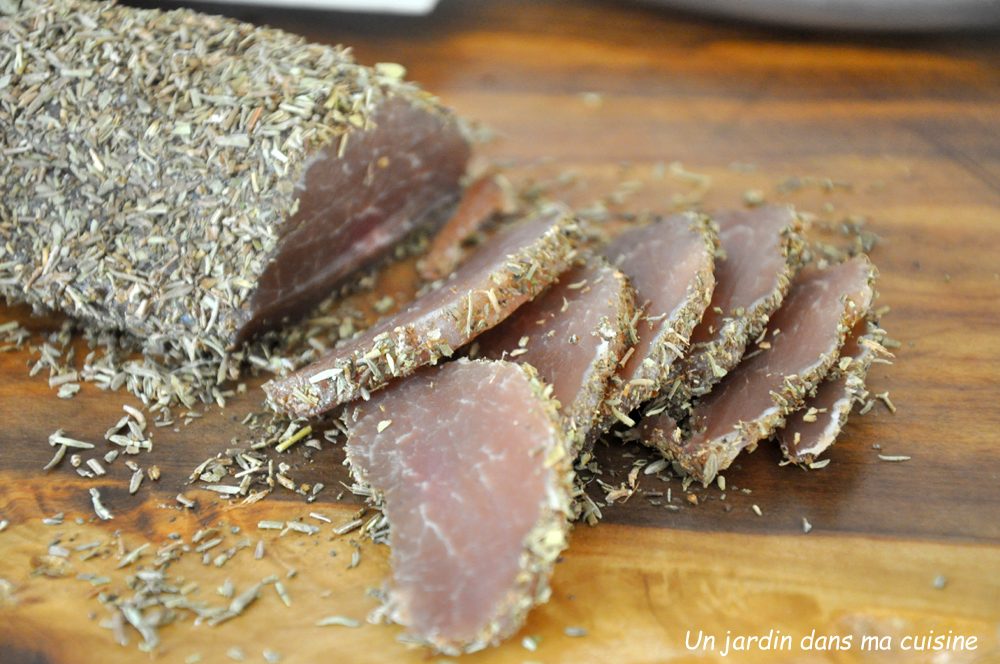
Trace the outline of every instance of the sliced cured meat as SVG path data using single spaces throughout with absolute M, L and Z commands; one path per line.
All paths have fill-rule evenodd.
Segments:
M 784 416 L 798 409 L 837 361 L 839 350 L 852 327 L 866 318 L 874 296 L 874 280 L 877 272 L 864 255 L 825 270 L 807 269 L 795 282 L 781 309 L 772 316 L 765 338 L 754 353 L 732 371 L 707 395 L 695 404 L 688 426 L 691 435 L 681 443 L 667 441 L 667 449 L 687 472 L 704 482 L 710 482 L 719 471 L 728 467 L 740 451 L 755 448 L 758 441 L 769 436 L 784 423 Z
M 676 421 L 666 412 L 660 410 L 654 414 L 645 416 L 635 429 L 641 442 L 648 446 L 663 449 L 670 443 L 679 443 L 682 432 Z
M 630 328 L 635 312 L 634 294 L 623 274 L 598 258 L 592 258 L 563 274 L 554 285 L 536 299 L 524 305 L 505 321 L 477 339 L 480 355 L 492 359 L 508 359 L 534 367 L 545 382 L 552 387 L 552 394 L 559 401 L 566 428 L 574 433 L 574 438 L 579 442 L 595 423 L 610 378 L 615 372 L 631 337 Z
M 891 356 L 875 339 L 873 323 L 863 321 L 856 325 L 841 350 L 838 362 L 827 378 L 817 388 L 815 395 L 807 399 L 802 408 L 787 417 L 785 426 L 777 431 L 777 438 L 786 457 L 796 463 L 806 465 L 811 463 L 833 444 L 846 423 L 855 403 L 863 403 L 868 395 L 865 382 L 870 365 L 878 352 Z
M 61 310 L 93 326 L 128 331 L 153 347 L 166 346 L 186 356 L 202 350 L 220 356 L 237 344 L 305 314 L 360 268 L 382 256 L 415 228 L 442 222 L 459 192 L 470 149 L 459 121 L 427 95 L 399 78 L 399 68 L 366 68 L 356 63 L 347 49 L 308 43 L 300 36 L 182 9 L 166 12 L 81 0 L 39 0 L 0 20 L 0 52 L 59 53 L 58 60 L 28 57 L 22 67 L 5 67 L 0 97 L 35 100 L 14 119 L 8 110 L 0 111 L 0 153 L 5 154 L 0 205 L 0 295 L 47 310 Z M 180 63 L 171 45 L 181 33 L 199 54 Z M 132 62 L 141 50 L 145 75 L 110 64 Z M 98 69 L 91 46 L 94 33 L 102 35 Z
M 518 630 L 530 608 L 549 598 L 548 580 L 558 555 L 566 546 L 573 477 L 570 451 L 553 402 L 530 368 L 505 362 L 459 360 L 436 367 L 429 367 L 375 395 L 370 401 L 351 408 L 347 453 L 355 478 L 376 490 L 390 525 L 392 579 L 389 585 L 384 613 L 391 621 L 408 627 L 408 637 L 452 655 L 494 644 Z
M 603 252 L 610 262 L 627 275 L 636 292 L 636 300 L 642 313 L 635 327 L 637 341 L 624 357 L 602 407 L 602 418 L 606 426 L 616 419 L 631 425 L 628 413 L 657 394 L 669 376 L 673 363 L 683 354 L 692 331 L 701 318 L 711 299 L 715 282 L 713 272 L 717 237 L 705 218 L 683 215 L 675 215 L 639 228 L 627 230 L 612 241 Z
M 543 213 L 505 231 L 483 246 L 457 271 L 437 289 L 416 300 L 405 309 L 380 321 L 359 336 L 308 366 L 284 378 L 273 380 L 263 386 L 272 408 L 299 416 L 312 417 L 340 404 L 365 396 L 384 385 L 393 378 L 407 376 L 421 366 L 435 363 L 486 330 L 490 329 L 543 290 L 568 268 L 575 254 L 578 230 L 571 216 L 558 210 Z
M 713 216 L 713 221 L 718 225 L 719 243 L 726 257 L 715 262 L 715 287 L 710 304 L 691 336 L 688 354 L 676 364 L 668 382 L 681 381 L 672 401 L 676 404 L 685 404 L 694 396 L 703 396 L 729 371 L 738 364 L 748 343 L 762 332 L 770 316 L 779 308 L 793 277 L 800 267 L 805 244 L 801 235 L 802 223 L 790 208 L 775 206 L 765 206 L 750 210 L 727 211 Z
M 460 202 L 451 217 L 434 238 L 425 257 L 418 262 L 418 269 L 422 277 L 431 282 L 445 277 L 452 273 L 470 251 L 466 246 L 492 218 L 502 213 L 509 213 L 513 211 L 508 191 L 501 184 L 498 175 L 491 173 L 475 180 L 465 189 Z

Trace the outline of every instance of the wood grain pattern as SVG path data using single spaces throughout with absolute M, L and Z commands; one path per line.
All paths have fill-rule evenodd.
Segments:
M 1000 559 L 996 546 L 877 540 L 847 536 L 774 536 L 661 530 L 604 524 L 575 531 L 571 549 L 558 568 L 552 601 L 532 613 L 521 635 L 541 637 L 537 652 L 529 652 L 516 640 L 460 659 L 474 663 L 523 662 L 727 662 L 925 662 L 898 649 L 890 654 L 861 652 L 860 635 L 890 636 L 896 644 L 906 635 L 948 632 L 979 636 L 981 648 L 955 656 L 955 662 L 990 661 L 999 652 L 995 626 L 1000 617 L 996 572 Z M 259 502 L 253 509 L 176 514 L 174 522 L 150 500 L 115 518 L 130 549 L 146 537 L 158 543 L 175 531 L 188 540 L 197 528 L 221 522 L 267 541 L 263 560 L 235 559 L 223 570 L 203 566 L 194 555 L 171 567 L 171 573 L 198 582 L 201 599 L 222 602 L 214 590 L 228 577 L 240 591 L 269 574 L 280 574 L 293 603 L 286 609 L 271 586 L 242 617 L 214 628 L 184 622 L 162 629 L 158 661 L 180 662 L 197 653 L 207 662 L 226 662 L 228 650 L 238 647 L 250 661 L 261 662 L 264 648 L 283 654 L 283 661 L 454 662 L 397 644 L 398 627 L 314 627 L 316 620 L 335 613 L 359 620 L 378 603 L 364 593 L 388 574 L 387 547 L 362 546 L 362 563 L 352 571 L 343 569 L 352 548 L 341 538 L 315 546 L 303 535 L 278 538 L 272 533 L 255 533 L 256 520 L 303 517 L 305 507 L 277 501 Z M 13 644 L 27 653 L 40 653 L 43 662 L 136 662 L 135 631 L 127 648 L 111 644 L 110 632 L 97 626 L 108 614 L 93 597 L 98 590 L 125 591 L 125 572 L 113 570 L 118 556 L 73 563 L 73 572 L 111 576 L 112 582 L 100 589 L 76 579 L 25 578 L 24 565 L 59 531 L 67 544 L 107 539 L 112 528 L 89 524 L 47 528 L 34 518 L 5 532 L 5 555 L 0 560 L 0 578 L 16 578 L 13 594 L 0 597 L 5 619 L 0 624 L 0 654 Z M 793 637 L 794 650 L 720 654 L 727 630 L 734 635 L 766 635 L 771 629 Z M 852 651 L 803 652 L 798 644 L 815 629 L 817 635 L 855 636 Z M 717 651 L 690 653 L 684 643 L 700 631 L 717 636 Z M 40 506 L 22 499 L 13 511 L 17 518 L 35 516 Z M 349 510 L 324 505 L 318 509 L 338 522 L 349 518 Z M 931 587 L 937 573 L 949 579 L 944 591 Z M 588 630 L 585 637 L 567 637 L 567 626 Z M 2 492 L 0 503 L 10 510 L 10 492 Z M 0 657 L 5 664 L 34 660 Z M 292 568 L 299 572 L 295 579 L 284 578 Z
M 996 626 L 1000 618 L 1000 377 L 1000 62 L 996 35 L 853 38 L 710 23 L 623 3 L 446 3 L 434 18 L 408 20 L 247 9 L 246 17 L 325 41 L 351 44 L 362 62 L 395 61 L 465 115 L 480 118 L 501 136 L 483 151 L 488 159 L 508 161 L 516 178 L 542 180 L 573 169 L 578 177 L 562 194 L 581 206 L 604 198 L 627 179 L 644 182 L 623 207 L 664 211 L 693 188 L 656 165 L 678 161 L 713 180 L 701 203 L 708 209 L 740 205 L 745 190 L 759 189 L 770 202 L 790 202 L 825 223 L 863 214 L 883 240 L 871 255 L 881 271 L 879 304 L 892 306 L 883 326 L 900 342 L 895 367 L 875 366 L 869 383 L 874 393 L 888 390 L 899 411 L 893 416 L 879 404 L 864 418 L 853 417 L 822 471 L 780 467 L 777 446 L 763 445 L 726 474 L 727 490 L 693 488 L 700 505 L 683 500 L 680 485 L 640 477 L 640 491 L 626 503 L 605 508 L 602 525 L 578 528 L 556 576 L 554 601 L 533 614 L 524 633 L 544 636 L 535 654 L 513 642 L 462 661 L 730 661 L 688 652 L 683 641 L 689 628 L 719 635 L 822 632 L 894 634 L 931 629 L 979 634 L 983 648 L 953 661 L 1000 661 Z M 190 556 L 174 568 L 211 596 L 227 576 L 240 588 L 272 572 L 296 568 L 301 574 L 288 583 L 294 606 L 286 609 L 271 591 L 242 618 L 215 628 L 184 623 L 163 628 L 160 660 L 179 663 L 196 651 L 215 663 L 237 644 L 256 662 L 265 647 L 283 653 L 283 662 L 428 660 L 393 641 L 399 628 L 315 628 L 315 619 L 335 612 L 361 619 L 376 603 L 363 592 L 388 574 L 386 547 L 363 546 L 361 567 L 344 570 L 351 549 L 345 538 L 275 538 L 253 527 L 260 519 L 300 517 L 315 509 L 339 522 L 360 506 L 355 497 L 328 489 L 312 507 L 286 491 L 248 508 L 231 510 L 216 496 L 184 485 L 193 466 L 248 435 L 238 420 L 261 407 L 260 379 L 248 380 L 250 392 L 184 428 L 155 430 L 154 451 L 135 460 L 162 468 L 163 478 L 128 496 L 128 471 L 119 459 L 98 483 L 115 522 L 93 523 L 88 486 L 68 465 L 45 475 L 40 469 L 53 454 L 45 439 L 56 429 L 96 443 L 133 398 L 87 386 L 72 400 L 59 400 L 42 377 L 27 377 L 28 352 L 0 353 L 0 517 L 12 524 L 0 536 L 0 662 L 133 662 L 138 635 L 123 649 L 97 623 L 107 615 L 84 580 L 29 577 L 33 561 L 55 537 L 108 540 L 117 529 L 130 547 L 222 521 L 268 543 L 268 557 L 255 563 L 247 550 L 221 571 Z M 737 662 L 925 662 L 916 653 L 862 654 L 851 652 L 745 652 Z M 346 482 L 341 449 L 328 446 L 321 452 L 293 448 L 286 456 L 298 481 Z M 415 288 L 412 264 L 390 268 L 363 306 L 387 293 L 402 299 Z M 641 449 L 601 446 L 607 482 L 619 482 Z M 0 306 L 0 323 L 15 319 L 38 331 L 58 330 L 59 317 L 31 318 L 25 308 Z M 776 187 L 787 176 L 826 178 L 852 185 L 827 190 L 812 183 L 784 194 Z M 74 565 L 74 573 L 108 573 L 121 586 L 116 554 Z M 641 492 L 669 488 L 679 511 L 669 511 Z M 168 509 L 179 490 L 200 499 L 196 511 Z M 41 526 L 40 518 L 64 510 L 64 527 Z M 912 460 L 894 465 L 877 459 L 881 453 L 910 455 Z M 589 629 L 587 637 L 566 637 L 567 625 Z M 949 581 L 942 591 L 931 586 L 939 573 Z M 815 528 L 804 536 L 803 517 Z

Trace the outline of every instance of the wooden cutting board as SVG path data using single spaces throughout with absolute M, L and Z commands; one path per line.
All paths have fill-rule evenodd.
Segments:
M 606 507 L 598 527 L 579 525 L 553 580 L 553 600 L 533 613 L 521 635 L 500 647 L 462 658 L 466 662 L 1000 662 L 1000 64 L 997 35 L 866 37 L 788 32 L 709 22 L 620 3 L 453 2 L 428 19 L 356 18 L 305 12 L 252 13 L 244 17 L 304 34 L 312 40 L 353 45 L 361 62 L 393 61 L 464 114 L 480 119 L 498 135 L 484 156 L 510 162 L 514 177 L 543 181 L 562 175 L 561 193 L 577 204 L 666 211 L 694 203 L 709 209 L 740 206 L 748 190 L 813 214 L 818 229 L 861 218 L 882 239 L 870 255 L 881 271 L 879 304 L 891 307 L 882 324 L 899 343 L 894 365 L 873 368 L 871 392 L 889 392 L 895 415 L 880 402 L 863 418 L 855 415 L 821 471 L 779 466 L 780 454 L 767 443 L 726 472 L 726 491 L 640 477 L 639 488 L 628 502 Z M 329 486 L 312 505 L 284 490 L 242 509 L 185 483 L 194 466 L 248 434 L 238 421 L 261 406 L 260 379 L 247 380 L 250 392 L 184 426 L 155 430 L 153 451 L 134 458 L 144 469 L 157 464 L 162 478 L 128 494 L 129 471 L 119 458 L 101 479 L 81 479 L 67 461 L 51 473 L 40 470 L 53 454 L 46 438 L 58 428 L 109 451 L 102 435 L 136 399 L 87 386 L 72 400 L 59 400 L 43 375 L 28 377 L 31 352 L 0 352 L 0 519 L 10 523 L 0 534 L 0 664 L 157 661 L 263 662 L 265 648 L 287 662 L 452 662 L 397 642 L 398 626 L 316 627 L 316 620 L 334 614 L 362 620 L 378 602 L 364 593 L 388 575 L 388 548 L 361 541 L 360 564 L 351 570 L 351 535 L 334 536 L 331 528 L 351 519 L 362 503 L 337 483 L 347 479 L 338 445 L 318 451 L 294 448 L 285 455 L 297 480 Z M 160 629 L 161 644 L 146 656 L 134 630 L 123 648 L 101 624 L 110 617 L 96 594 L 128 592 L 125 578 L 137 568 L 116 569 L 121 553 L 151 542 L 149 551 L 212 526 L 221 528 L 218 552 L 248 538 L 252 544 L 220 568 L 191 553 L 170 569 L 209 603 L 224 603 L 216 590 L 229 578 L 238 593 L 267 575 L 280 574 L 291 601 L 287 607 L 271 585 L 243 616 L 214 628 L 185 620 Z M 75 550 L 61 578 L 39 575 L 49 544 L 101 543 L 102 554 L 84 562 Z M 939 653 L 903 649 L 905 636 L 976 636 L 977 650 Z M 403 298 L 414 289 L 412 265 L 391 268 L 358 306 L 388 294 Z M 644 449 L 600 447 L 607 482 L 619 483 Z M 33 318 L 21 307 L 0 307 L 0 324 L 14 320 L 39 333 L 59 330 L 59 318 Z M 317 536 L 258 530 L 258 521 L 302 518 L 323 528 Z M 736 651 L 736 638 L 791 636 L 785 649 Z M 96 521 L 88 489 L 97 486 L 114 521 Z M 850 650 L 819 650 L 823 636 L 852 637 Z M 860 650 L 865 636 L 877 636 L 891 651 Z M 690 649 L 700 636 L 714 636 L 714 649 Z M 198 501 L 196 509 L 178 509 L 178 492 Z M 110 577 L 96 588 L 76 574 Z M 540 636 L 535 652 L 521 644 L 523 636 Z M 64 511 L 63 525 L 43 525 L 42 520 Z M 911 457 L 905 462 L 883 462 L 878 454 Z M 264 558 L 252 557 L 257 541 L 264 541 Z M 307 516 L 312 511 L 332 520 L 329 525 Z M 586 636 L 566 636 L 569 627 L 586 630 Z

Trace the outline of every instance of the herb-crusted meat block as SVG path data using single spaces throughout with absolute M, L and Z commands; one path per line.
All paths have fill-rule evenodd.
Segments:
M 0 21 L 0 239 L 0 294 L 41 308 L 62 310 L 95 326 L 126 330 L 151 343 L 221 355 L 241 342 L 304 314 L 361 267 L 377 258 L 417 227 L 443 218 L 458 194 L 470 147 L 457 120 L 426 94 L 402 80 L 399 65 L 369 68 L 358 65 L 345 49 L 308 43 L 299 36 L 185 10 L 165 12 L 83 0 L 34 0 Z
M 862 255 L 824 270 L 806 269 L 793 285 L 783 306 L 771 318 L 764 343 L 758 345 L 759 352 L 746 359 L 732 371 L 707 395 L 695 404 L 688 426 L 692 434 L 685 441 L 668 440 L 664 451 L 672 455 L 684 469 L 703 482 L 710 482 L 720 470 L 727 468 L 742 449 L 754 450 L 758 441 L 768 437 L 783 424 L 785 416 L 801 407 L 810 393 L 837 362 L 839 351 L 851 329 L 868 315 L 874 295 L 874 282 L 877 272 L 866 257 Z
M 813 462 L 834 443 L 846 423 L 855 403 L 862 403 L 869 394 L 864 383 L 870 366 L 877 353 L 891 355 L 875 340 L 874 324 L 865 320 L 855 326 L 840 352 L 840 359 L 828 376 L 817 388 L 816 394 L 808 399 L 800 410 L 787 417 L 785 426 L 777 431 L 777 438 L 786 457 L 796 463 L 806 465 Z
M 700 320 L 711 299 L 715 282 L 713 271 L 717 238 L 706 218 L 676 215 L 622 233 L 604 249 L 604 255 L 628 277 L 636 292 L 636 298 L 641 314 L 635 327 L 638 340 L 626 353 L 603 406 L 603 421 L 607 427 L 616 419 L 632 427 L 628 412 L 657 395 L 664 386 L 674 362 L 683 355 L 692 331 Z
M 558 555 L 566 547 L 573 475 L 569 444 L 563 433 L 555 406 L 530 368 L 511 363 L 461 360 L 426 369 L 372 396 L 371 400 L 349 408 L 347 453 L 355 478 L 381 497 L 390 528 L 392 578 L 383 612 L 391 621 L 407 626 L 409 638 L 453 655 L 496 644 L 518 630 L 530 608 L 549 599 L 548 581 Z
M 393 378 L 407 376 L 423 365 L 435 363 L 486 330 L 493 327 L 542 291 L 571 265 L 579 235 L 574 219 L 563 211 L 543 212 L 523 223 L 506 229 L 472 255 L 467 262 L 437 289 L 416 300 L 407 308 L 382 320 L 348 343 L 290 376 L 267 383 L 263 386 L 274 409 L 299 416 L 311 417 L 380 388 Z
M 634 293 L 623 274 L 597 258 L 591 258 L 563 274 L 558 282 L 537 298 L 518 309 L 510 318 L 477 339 L 481 356 L 493 359 L 508 359 L 534 367 L 545 382 L 552 387 L 552 394 L 561 404 L 560 412 L 578 444 L 595 423 L 609 382 L 631 339 L 630 326 L 635 313 Z
M 715 263 L 715 287 L 711 302 L 702 319 L 691 335 L 689 351 L 683 359 L 675 364 L 669 383 L 681 378 L 680 386 L 672 401 L 679 404 L 687 403 L 692 396 L 703 396 L 729 371 L 738 364 L 748 343 L 762 332 L 771 314 L 778 309 L 802 260 L 804 242 L 801 236 L 802 224 L 788 207 L 765 206 L 751 210 L 728 211 L 714 215 L 712 220 L 718 225 L 719 243 L 726 256 Z

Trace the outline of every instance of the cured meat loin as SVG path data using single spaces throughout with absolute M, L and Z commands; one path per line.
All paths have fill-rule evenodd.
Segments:
M 508 189 L 503 186 L 499 175 L 491 173 L 475 179 L 465 190 L 459 203 L 451 217 L 433 239 L 427 253 L 418 263 L 418 269 L 422 277 L 429 281 L 433 281 L 449 276 L 462 261 L 470 250 L 465 246 L 474 239 L 489 221 L 500 214 L 512 214 L 515 208 Z
M 408 627 L 408 638 L 453 655 L 494 644 L 518 631 L 529 609 L 549 598 L 548 581 L 558 554 L 566 547 L 573 475 L 570 451 L 554 404 L 530 368 L 503 362 L 458 360 L 435 368 L 428 367 L 350 409 L 347 453 L 354 477 L 381 497 L 390 528 L 392 578 L 383 611 L 390 620 Z
M 710 482 L 720 470 L 727 468 L 743 448 L 753 450 L 759 440 L 768 437 L 783 424 L 785 416 L 801 407 L 807 397 L 837 362 L 839 351 L 852 327 L 867 318 L 874 295 L 874 282 L 877 272 L 866 257 L 861 255 L 839 265 L 823 270 L 810 269 L 803 272 L 793 286 L 781 309 L 772 316 L 765 339 L 758 347 L 759 352 L 747 358 L 724 378 L 708 395 L 695 404 L 688 426 L 691 436 L 679 444 L 676 440 L 664 441 L 665 451 L 674 457 L 685 470 L 705 483 Z
M 635 327 L 638 339 L 623 359 L 602 408 L 602 418 L 606 427 L 616 419 L 632 425 L 627 413 L 658 394 L 669 376 L 673 363 L 683 354 L 692 331 L 701 318 L 711 299 L 715 282 L 713 272 L 717 238 L 706 219 L 687 215 L 674 215 L 642 227 L 624 231 L 603 250 L 610 263 L 627 275 L 636 292 L 636 301 L 642 313 Z
M 368 68 L 357 64 L 346 49 L 308 43 L 299 36 L 186 10 L 144 10 L 88 0 L 39 0 L 0 20 L 0 53 L 27 53 L 29 58 L 0 58 L 0 153 L 6 155 L 0 166 L 0 295 L 44 309 L 58 309 L 98 327 L 123 329 L 151 343 L 222 354 L 241 342 L 303 315 L 361 267 L 382 256 L 415 228 L 440 222 L 458 194 L 470 148 L 458 121 L 424 92 L 400 79 L 400 66 Z
M 798 464 L 808 465 L 833 444 L 846 423 L 855 403 L 863 403 L 868 395 L 865 382 L 869 368 L 877 353 L 892 355 L 875 340 L 874 325 L 868 321 L 862 321 L 855 326 L 840 352 L 840 359 L 830 375 L 817 387 L 816 394 L 808 399 L 800 410 L 787 417 L 785 426 L 777 431 L 777 438 L 786 457 Z
M 598 258 L 590 258 L 565 273 L 542 295 L 518 309 L 510 318 L 477 339 L 480 355 L 492 359 L 508 359 L 534 367 L 545 382 L 552 387 L 552 394 L 561 404 L 561 414 L 567 429 L 573 432 L 578 444 L 596 422 L 600 405 L 606 393 L 609 379 L 614 374 L 632 335 L 630 328 L 635 313 L 634 293 L 623 274 Z
M 715 262 L 715 286 L 711 303 L 691 335 L 688 353 L 674 367 L 668 383 L 681 379 L 672 401 L 676 404 L 686 404 L 692 397 L 707 394 L 716 383 L 738 364 L 748 343 L 763 331 L 770 316 L 779 308 L 791 281 L 800 266 L 805 244 L 801 235 L 802 223 L 790 208 L 778 206 L 766 206 L 748 210 L 728 211 L 713 215 L 713 221 L 717 224 L 720 246 L 726 257 Z
M 313 417 L 340 404 L 362 397 L 383 386 L 392 378 L 407 376 L 423 365 L 435 363 L 486 330 L 491 328 L 542 291 L 567 269 L 575 255 L 579 233 L 573 218 L 559 209 L 541 213 L 519 225 L 508 228 L 470 257 L 468 261 L 437 289 L 416 300 L 405 309 L 380 321 L 359 336 L 308 366 L 286 377 L 268 382 L 263 387 L 273 408 L 301 417 Z

